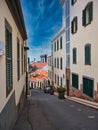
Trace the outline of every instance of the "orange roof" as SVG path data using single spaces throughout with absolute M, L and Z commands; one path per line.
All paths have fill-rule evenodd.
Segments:
M 43 80 L 49 77 L 47 76 L 38 76 L 30 78 L 29 77 L 29 81 L 34 81 L 35 82 L 39 80 Z
M 36 62 L 30 65 L 33 67 L 40 68 L 42 68 L 47 65 L 49 64 L 46 62 Z
M 33 75 L 33 74 L 37 76 L 30 78 L 28 79 L 31 81 L 44 80 L 46 78 L 48 78 L 48 72 L 44 70 L 37 70 L 37 71 L 32 73 L 31 75 Z
M 32 76 L 36 75 L 37 77 L 37 75 L 44 76 L 48 76 L 48 71 L 42 70 L 38 70 L 36 71 L 31 73 Z

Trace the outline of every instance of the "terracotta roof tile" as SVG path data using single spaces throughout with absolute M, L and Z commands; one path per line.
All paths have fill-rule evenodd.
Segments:
M 36 62 L 30 65 L 33 67 L 40 68 L 42 68 L 47 65 L 49 64 L 46 62 Z

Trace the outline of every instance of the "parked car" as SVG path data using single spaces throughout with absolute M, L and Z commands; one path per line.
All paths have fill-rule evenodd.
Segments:
M 44 88 L 44 92 L 46 93 L 50 93 L 51 95 L 54 94 L 54 90 L 52 86 L 50 85 L 46 85 Z
M 49 93 L 50 88 L 51 89 L 50 85 L 46 85 L 44 88 L 44 92 L 47 93 Z

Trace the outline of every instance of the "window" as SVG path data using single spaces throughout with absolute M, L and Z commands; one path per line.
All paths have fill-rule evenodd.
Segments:
M 78 89 L 78 75 L 76 74 L 72 74 L 72 86 Z
M 56 41 L 54 44 L 54 51 L 56 51 Z
M 21 65 L 22 75 L 23 73 L 23 45 L 21 45 Z
M 86 44 L 85 47 L 85 65 L 91 65 L 91 44 Z
M 21 79 L 20 78 L 20 48 L 19 39 L 17 37 L 17 80 Z
M 55 69 L 56 67 L 56 57 L 55 59 Z
M 63 81 L 61 76 L 60 78 L 60 82 L 61 88 L 63 84 L 62 83 Z
M 93 2 L 89 2 L 85 8 L 82 12 L 82 25 L 84 26 L 88 26 L 86 25 L 90 24 L 93 19 Z
M 77 17 L 76 17 L 72 20 L 71 25 L 71 30 L 72 34 L 76 33 L 77 31 L 78 26 L 77 23 Z
M 59 76 L 57 76 L 57 84 L 59 87 Z
M 70 54 L 66 55 L 66 68 L 70 68 L 70 55 L 68 55 Z
M 76 48 L 73 48 L 73 64 L 76 64 L 77 60 L 76 59 L 77 52 Z
M 74 5 L 77 0 L 71 0 L 71 5 Z
M 60 67 L 61 71 L 63 67 L 63 62 L 61 57 L 60 59 Z
M 62 49 L 62 36 L 60 39 L 60 49 Z
M 57 40 L 57 50 L 59 50 L 59 40 Z
M 6 49 L 6 96 L 8 96 L 11 91 L 13 87 L 13 75 L 12 60 L 12 29 L 8 22 L 7 21 L 6 19 L 5 22 L 5 35 Z
M 57 68 L 59 68 L 59 58 L 57 58 Z
M 55 75 L 55 84 L 56 82 L 56 73 Z

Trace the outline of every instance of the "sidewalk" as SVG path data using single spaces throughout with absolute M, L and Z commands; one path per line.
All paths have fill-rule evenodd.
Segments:
M 14 126 L 13 130 L 32 130 L 32 127 L 30 123 L 29 119 L 28 115 L 29 116 L 28 112 L 29 110 L 29 103 L 28 98 L 23 108 L 23 110 L 19 116 Z
M 73 97 L 67 97 L 65 94 L 65 98 L 72 101 L 85 105 L 98 110 L 98 103 L 91 101 L 86 100 L 84 99 Z M 58 96 L 58 93 L 56 92 L 55 91 L 54 95 Z

